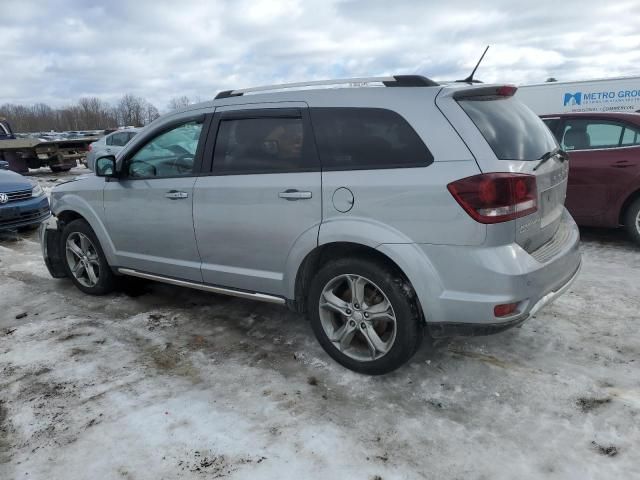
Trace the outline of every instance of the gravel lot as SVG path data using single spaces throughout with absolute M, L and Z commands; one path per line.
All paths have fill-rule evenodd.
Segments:
M 319 348 L 305 319 L 280 307 L 156 284 L 133 283 L 120 292 L 101 298 L 85 296 L 68 281 L 51 279 L 43 263 L 36 234 L 0 234 L 0 479 L 175 479 L 218 478 L 241 479 L 516 479 L 640 479 L 640 251 L 619 232 L 583 230 L 583 270 L 572 290 L 520 327 L 491 337 L 452 340 L 423 346 L 409 365 L 390 375 L 373 378 L 357 375 L 338 366 Z M 64 176 L 41 171 L 33 174 L 46 188 Z

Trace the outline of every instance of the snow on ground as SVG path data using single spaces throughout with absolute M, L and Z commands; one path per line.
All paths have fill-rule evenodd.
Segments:
M 0 236 L 0 479 L 290 479 L 623 479 L 640 478 L 640 335 L 640 250 L 627 241 L 621 232 L 583 231 L 583 269 L 572 290 L 520 327 L 494 336 L 451 340 L 432 346 L 425 343 L 409 365 L 392 374 L 373 378 L 355 374 L 334 363 L 317 345 L 307 321 L 281 307 L 157 284 L 131 283 L 120 292 L 99 299 L 82 294 L 69 281 L 51 279 L 42 262 L 36 233 Z M 38 182 L 53 184 L 51 174 L 37 172 Z

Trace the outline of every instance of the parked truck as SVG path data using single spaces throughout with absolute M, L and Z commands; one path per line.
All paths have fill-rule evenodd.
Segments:
M 624 112 L 631 113 L 640 111 L 640 76 L 639 76 L 567 82 L 549 82 L 527 85 L 520 85 L 515 96 L 533 110 L 536 114 L 541 115 L 582 112 Z
M 78 160 L 82 161 L 89 151 L 89 145 L 99 138 L 95 136 L 69 139 L 44 141 L 38 138 L 17 138 L 6 119 L 0 118 L 0 161 L 8 161 L 9 169 L 21 173 L 27 172 L 29 168 L 49 167 L 54 172 L 67 171 L 76 166 Z

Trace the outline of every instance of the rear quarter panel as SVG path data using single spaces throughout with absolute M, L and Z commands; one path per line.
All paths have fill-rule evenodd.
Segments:
M 351 241 L 374 247 L 384 243 L 424 243 L 470 245 L 481 244 L 485 239 L 486 227 L 472 220 L 457 203 L 447 189 L 447 184 L 454 180 L 477 174 L 479 170 L 472 154 L 448 121 L 436 107 L 435 99 L 440 88 L 371 88 L 367 89 L 347 89 L 343 92 L 305 92 L 305 99 L 310 107 L 354 107 L 387 109 L 398 113 L 406 120 L 421 138 L 434 157 L 434 162 L 427 167 L 365 170 L 323 171 L 323 222 L 320 228 L 319 244 L 341 241 Z M 353 208 L 344 214 L 334 207 L 333 194 L 341 187 L 349 189 L 354 195 Z

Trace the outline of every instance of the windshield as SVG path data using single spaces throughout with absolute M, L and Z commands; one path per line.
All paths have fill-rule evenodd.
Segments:
M 491 147 L 498 159 L 505 160 L 517 160 L 534 161 L 539 159 L 546 153 L 556 148 L 558 144 L 552 134 L 539 117 L 521 102 L 511 97 L 492 97 L 476 97 L 458 101 L 460 105 L 478 128 Z

